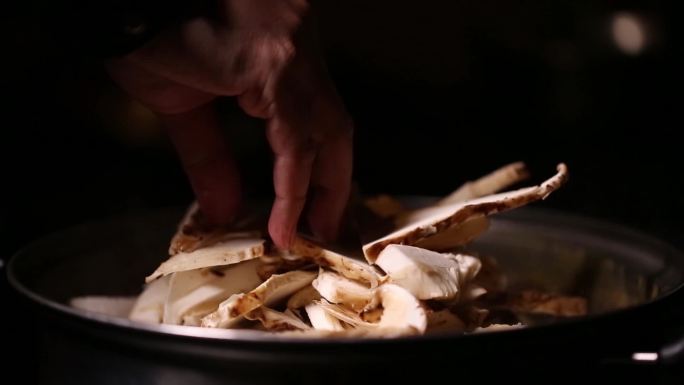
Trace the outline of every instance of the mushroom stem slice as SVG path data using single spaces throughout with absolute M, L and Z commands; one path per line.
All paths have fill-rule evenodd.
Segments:
M 235 294 L 220 304 L 217 310 L 209 314 L 202 319 L 202 327 L 211 327 L 226 328 L 233 325 L 247 313 L 264 305 L 269 306 L 278 302 L 288 297 L 311 283 L 315 278 L 317 274 L 314 272 L 302 271 L 292 271 L 286 273 L 273 275 L 266 281 L 250 292 L 239 294 Z
M 383 280 L 370 265 L 363 261 L 356 260 L 323 248 L 311 242 L 300 237 L 296 237 L 292 246 L 292 253 L 299 255 L 310 260 L 318 265 L 335 271 L 347 278 L 358 281 L 368 283 L 373 289 Z

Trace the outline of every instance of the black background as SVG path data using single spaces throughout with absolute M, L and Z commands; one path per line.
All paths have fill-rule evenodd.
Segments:
M 330 71 L 356 124 L 355 157 L 355 180 L 363 193 L 445 194 L 460 184 L 513 160 L 529 162 L 537 181 L 552 174 L 557 162 L 567 162 L 572 176 L 569 185 L 540 205 L 620 222 L 683 246 L 684 188 L 682 184 L 682 97 L 681 66 L 674 61 L 681 25 L 673 1 L 453 1 L 319 0 L 315 8 Z M 109 81 L 100 64 L 69 52 L 42 20 L 49 17 L 38 4 L 13 2 L 2 14 L 0 78 L 2 94 L 2 150 L 0 154 L 0 255 L 5 261 L 20 247 L 36 237 L 77 223 L 143 209 L 187 204 L 193 197 L 175 155 L 151 115 L 135 106 Z M 221 102 L 228 135 L 241 165 L 249 196 L 270 196 L 270 157 L 260 122 L 243 117 L 230 99 Z M 646 48 L 636 56 L 619 51 L 611 36 L 611 22 L 617 13 L 627 11 L 639 18 L 647 32 Z

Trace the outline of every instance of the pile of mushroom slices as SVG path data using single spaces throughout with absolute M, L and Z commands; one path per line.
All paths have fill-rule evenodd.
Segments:
M 189 210 L 171 244 L 169 258 L 147 277 L 145 289 L 135 302 L 128 317 L 135 321 L 212 328 L 255 329 L 301 336 L 391 337 L 438 332 L 470 332 L 482 330 L 482 320 L 487 311 L 474 306 L 475 299 L 487 292 L 486 285 L 478 283 L 478 274 L 483 266 L 479 258 L 454 252 L 488 229 L 487 216 L 544 199 L 567 180 L 567 168 L 560 164 L 555 175 L 540 185 L 502 193 L 497 192 L 527 178 L 524 164 L 514 163 L 467 184 L 434 205 L 411 211 L 403 209 L 399 203 L 386 196 L 368 200 L 365 206 L 377 215 L 391 220 L 395 230 L 363 246 L 364 261 L 336 253 L 302 237 L 297 237 L 289 250 L 278 250 L 257 232 L 232 232 L 207 228 L 201 225 L 201 215 L 195 206 Z M 508 326 L 486 325 L 495 329 Z

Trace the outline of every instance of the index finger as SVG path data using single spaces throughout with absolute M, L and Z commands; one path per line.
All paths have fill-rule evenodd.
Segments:
M 275 117 L 269 124 L 267 136 L 275 155 L 273 180 L 276 198 L 273 205 L 269 222 L 269 232 L 274 243 L 280 248 L 288 249 L 296 233 L 299 218 L 305 205 L 315 153 L 313 147 L 306 145 L 307 136 L 296 132 Z
M 233 218 L 237 212 L 241 197 L 241 187 L 239 174 L 236 164 L 230 155 L 228 147 L 222 134 L 212 105 L 207 105 L 181 114 L 165 115 L 160 116 L 176 148 L 186 173 L 189 178 L 200 207 L 207 218 L 212 222 L 219 225 L 228 224 Z

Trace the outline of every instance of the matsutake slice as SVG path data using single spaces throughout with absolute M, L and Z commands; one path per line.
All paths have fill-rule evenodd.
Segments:
M 360 311 L 364 309 L 373 298 L 373 291 L 366 286 L 333 272 L 321 270 L 316 279 L 312 282 L 312 286 L 316 289 L 321 296 L 331 303 L 342 304 L 356 311 Z
M 344 331 L 345 329 L 341 320 L 323 307 L 320 302 L 315 303 L 311 303 L 305 306 L 305 310 L 310 321 L 314 329 L 318 330 L 335 331 Z
M 143 291 L 138 297 L 129 315 L 129 319 L 134 321 L 157 324 L 162 322 L 164 306 L 168 293 L 169 287 L 169 277 L 167 276 L 147 284 Z
M 321 298 L 320 294 L 313 286 L 309 285 L 298 291 L 289 298 L 287 302 L 287 308 L 293 310 L 301 309 L 315 301 Z
M 197 310 L 208 307 L 203 316 L 218 308 L 219 303 L 233 294 L 247 292 L 257 287 L 262 281 L 256 271 L 261 264 L 261 260 L 255 259 L 228 266 L 223 269 L 216 268 L 210 269 L 199 269 L 174 273 L 170 277 L 170 289 L 165 303 L 163 323 L 174 324 L 183 324 L 183 318 L 187 313 L 194 312 L 194 317 L 198 317 Z
M 275 331 L 309 330 L 312 327 L 305 323 L 290 311 L 283 312 L 279 312 L 275 310 L 262 306 L 251 311 L 244 315 L 246 319 L 255 321 L 258 320 L 266 330 Z
M 461 255 L 442 254 L 428 250 L 411 246 L 399 245 L 388 245 L 380 254 L 376 262 L 389 276 L 389 281 L 404 288 L 410 292 L 417 298 L 423 300 L 428 300 L 432 299 L 441 300 L 453 299 L 460 295 L 466 286 L 478 272 L 481 266 L 479 260 L 473 257 Z
M 182 252 L 173 256 L 159 266 L 155 272 L 146 278 L 146 282 L 150 282 L 162 276 L 177 272 L 219 266 L 234 264 L 244 261 L 261 257 L 264 253 L 264 240 L 256 238 L 238 238 L 224 241 L 190 252 Z
M 250 292 L 233 295 L 221 303 L 216 311 L 209 314 L 202 319 L 202 327 L 228 328 L 241 319 L 245 314 L 264 305 L 269 306 L 282 300 L 290 296 L 311 283 L 316 277 L 317 273 L 306 271 L 293 271 L 282 274 L 277 274 L 273 275 L 266 281 Z
M 415 245 L 419 240 L 427 238 L 472 219 L 520 207 L 535 201 L 543 199 L 563 185 L 568 177 L 567 167 L 563 164 L 559 164 L 555 175 L 540 185 L 521 189 L 509 192 L 487 196 L 463 202 L 458 202 L 450 205 L 433 207 L 421 210 L 412 214 L 407 225 L 377 240 L 362 246 L 366 258 L 370 263 L 374 263 L 381 251 L 390 244 L 396 244 Z
M 415 244 L 416 247 L 437 251 L 448 251 L 460 246 L 467 244 L 486 231 L 489 227 L 489 221 L 487 217 L 477 217 L 468 220 L 461 224 L 449 228 L 432 236 L 418 240 Z
M 456 190 L 438 202 L 437 206 L 444 206 L 496 193 L 502 190 L 526 179 L 530 176 L 525 164 L 522 162 L 516 162 L 501 167 L 486 175 L 481 177 L 474 181 L 466 182 Z
M 172 256 L 182 252 L 188 253 L 213 244 L 222 241 L 239 238 L 261 238 L 260 231 L 243 231 L 239 232 L 233 231 L 223 226 L 216 226 L 209 223 L 200 210 L 197 202 L 194 202 L 187 210 L 179 224 L 176 232 L 171 241 L 169 249 L 169 255 Z
M 299 237 L 296 237 L 291 248 L 292 253 L 310 260 L 314 263 L 322 267 L 328 268 L 336 272 L 349 279 L 367 283 L 372 287 L 376 287 L 382 279 L 371 266 L 364 262 L 353 259 L 323 248 L 311 242 Z
M 424 333 L 427 327 L 427 317 L 425 309 L 417 298 L 405 289 L 397 285 L 385 283 L 374 289 L 375 300 L 371 301 L 374 307 L 365 309 L 365 313 L 377 309 L 382 310 L 378 322 L 367 322 L 359 313 L 351 310 L 342 305 L 329 303 L 325 300 L 313 302 L 320 306 L 323 310 L 333 317 L 349 325 L 351 329 L 372 331 L 371 335 L 379 337 L 389 337 L 418 334 Z
M 399 335 L 422 334 L 425 332 L 427 325 L 427 318 L 425 310 L 420 301 L 413 296 L 410 292 L 399 286 L 392 284 L 384 284 L 376 289 L 376 294 L 379 298 L 379 302 L 383 309 L 381 318 L 377 324 L 379 330 L 387 331 L 387 335 Z

